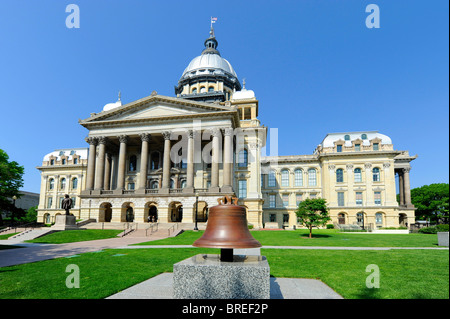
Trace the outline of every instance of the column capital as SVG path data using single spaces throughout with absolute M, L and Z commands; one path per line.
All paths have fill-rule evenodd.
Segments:
M 234 132 L 233 128 L 226 128 L 222 129 L 224 136 L 232 136 Z
M 85 140 L 88 144 L 93 145 L 97 145 L 98 141 L 97 138 L 93 137 L 86 137 Z
M 221 137 L 222 134 L 220 129 L 218 128 L 212 128 L 211 131 L 211 135 L 214 137 Z
M 128 141 L 128 136 L 126 135 L 122 135 L 118 136 L 118 138 L 120 142 L 121 143 L 125 143 L 125 145 Z
M 97 138 L 98 144 L 106 144 L 108 142 L 108 138 L 104 136 L 101 136 Z
M 403 168 L 402 171 L 404 173 L 409 173 L 411 169 L 411 167 L 406 167 L 408 168 Z
M 163 131 L 162 134 L 164 138 L 164 140 L 170 140 L 171 132 L 172 131 Z
M 141 141 L 150 142 L 151 138 L 151 134 L 147 133 L 143 133 L 139 134 L 139 135 L 141 139 Z

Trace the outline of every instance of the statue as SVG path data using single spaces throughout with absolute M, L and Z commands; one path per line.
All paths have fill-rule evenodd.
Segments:
M 72 209 L 72 204 L 73 202 L 71 198 L 70 199 L 68 194 L 66 194 L 64 199 L 62 201 L 62 208 L 66 211 L 65 215 L 67 216 L 71 214 L 70 213 L 69 211 L 71 207 Z

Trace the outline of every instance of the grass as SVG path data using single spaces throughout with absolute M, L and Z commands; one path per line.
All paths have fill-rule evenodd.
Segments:
M 402 299 L 425 298 L 449 298 L 449 255 L 447 251 L 411 250 L 373 251 L 355 251 L 263 249 L 262 253 L 268 258 L 272 276 L 281 277 L 318 278 L 346 298 L 398 298 Z M 163 272 L 172 272 L 173 264 L 199 253 L 218 253 L 218 249 L 200 249 L 192 248 L 156 249 L 131 249 L 127 250 L 115 249 L 83 254 L 69 258 L 62 258 L 14 266 L 0 268 L 0 299 L 10 298 L 61 299 L 95 299 L 104 298 Z M 366 289 L 365 282 L 368 275 L 365 271 L 368 264 L 377 264 L 380 269 L 380 289 Z M 66 267 L 71 264 L 78 265 L 80 272 L 80 289 L 67 288 L 65 282 L 70 273 L 66 273 Z
M 312 278 L 321 280 L 345 298 L 354 299 L 449 299 L 449 251 L 411 250 L 365 251 L 319 250 L 313 250 L 263 249 L 261 253 L 267 257 L 271 270 L 271 275 L 276 277 L 301 278 Z M 374 288 L 370 289 L 366 287 L 366 279 L 372 272 L 366 272 L 366 267 L 372 264 L 378 265 L 380 272 L 380 288 Z
M 114 238 L 124 230 L 104 230 L 88 229 L 86 230 L 69 230 L 58 232 L 52 233 L 32 240 L 28 240 L 25 242 L 34 243 L 40 243 L 59 244 L 86 241 L 103 239 Z
M 313 238 L 308 238 L 309 231 L 304 229 L 293 231 L 251 231 L 252 236 L 259 241 L 262 245 L 279 246 L 322 246 L 345 247 L 436 247 L 438 243 L 436 235 L 422 234 L 418 233 L 408 234 L 377 234 L 355 233 L 342 233 L 335 230 L 327 230 L 323 229 L 317 230 L 313 230 Z M 135 245 L 190 245 L 203 234 L 203 231 L 196 232 L 190 231 L 185 231 L 177 237 L 142 243 Z
M 97 299 L 104 298 L 161 273 L 173 271 L 173 264 L 196 254 L 211 251 L 206 249 L 162 249 L 108 250 L 82 254 L 77 257 L 55 259 L 26 264 L 0 268 L 0 299 Z M 72 264 L 79 266 L 80 280 L 80 288 L 74 288 L 70 289 L 66 287 L 66 279 L 71 273 L 66 273 L 66 267 Z

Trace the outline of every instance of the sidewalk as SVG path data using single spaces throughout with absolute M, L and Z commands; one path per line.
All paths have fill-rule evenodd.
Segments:
M 149 237 L 143 238 L 125 238 L 115 238 L 81 242 L 62 244 L 34 244 L 20 243 L 15 245 L 23 248 L 0 250 L 0 267 L 3 267 L 39 261 L 56 258 L 65 257 L 88 252 L 98 251 L 104 249 L 110 249 L 137 243 L 149 241 Z M 0 245 L 7 245 L 11 243 L 7 240 L 1 240 Z

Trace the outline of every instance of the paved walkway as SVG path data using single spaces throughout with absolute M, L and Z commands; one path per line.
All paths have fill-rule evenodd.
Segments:
M 287 278 L 282 278 L 270 277 L 270 299 L 342 299 L 344 298 L 324 283 L 319 280 L 311 279 Z M 173 273 L 163 273 L 122 291 L 105 299 L 173 299 Z
M 104 249 L 137 249 L 160 248 L 194 248 L 190 245 L 146 245 L 128 246 L 130 245 L 150 241 L 149 237 L 125 237 L 123 238 L 116 238 L 81 242 L 62 244 L 33 244 L 21 243 L 15 244 L 24 248 L 0 250 L 0 267 L 4 267 L 50 259 L 70 256 L 87 252 L 98 251 Z M 448 250 L 448 247 L 342 247 L 320 246 L 263 246 L 262 249 L 295 249 L 318 250 L 369 250 L 416 249 L 441 250 Z M 236 251 L 235 254 L 260 254 L 258 248 L 257 251 L 248 250 L 243 252 Z M 7 240 L 0 240 L 0 245 L 7 245 L 11 243 Z

